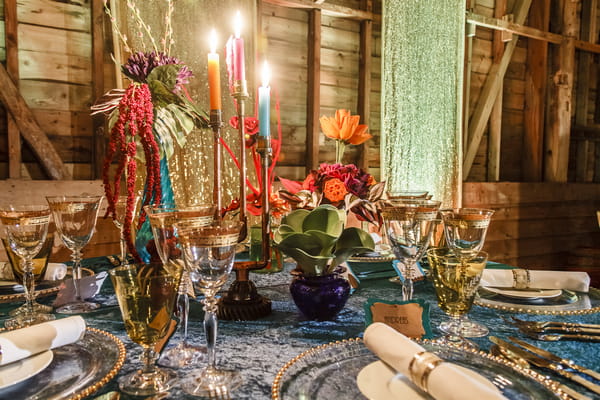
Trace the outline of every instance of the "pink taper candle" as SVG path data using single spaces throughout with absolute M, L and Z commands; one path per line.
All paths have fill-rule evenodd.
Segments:
M 234 80 L 239 81 L 245 80 L 244 43 L 243 39 L 241 37 L 241 24 L 242 24 L 240 11 L 236 12 L 235 23 L 234 29 L 235 35 L 233 43 L 233 74 Z

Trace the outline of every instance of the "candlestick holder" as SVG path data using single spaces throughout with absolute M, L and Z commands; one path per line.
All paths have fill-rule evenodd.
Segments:
M 221 127 L 223 126 L 222 119 L 222 111 L 217 109 L 210 111 L 210 115 L 209 124 L 212 129 L 214 142 L 213 149 L 214 166 L 213 197 L 213 202 L 215 206 L 215 218 L 220 220 L 220 214 L 222 207 L 221 195 L 222 191 L 222 184 L 221 186 L 222 179 L 221 138 Z
M 262 170 L 261 205 L 262 247 L 262 258 L 257 261 L 236 261 L 233 268 L 235 272 L 235 280 L 231 285 L 226 295 L 219 300 L 218 318 L 228 320 L 253 320 L 269 315 L 271 311 L 271 300 L 259 294 L 255 285 L 249 278 L 249 271 L 262 269 L 270 265 L 271 259 L 269 204 L 269 185 L 268 172 L 272 159 L 272 151 L 270 140 L 263 138 L 259 138 L 257 150 L 261 158 Z M 234 84 L 232 96 L 235 100 L 238 119 L 238 125 L 240 152 L 239 156 L 240 170 L 240 199 L 239 220 L 243 224 L 238 241 L 242 242 L 248 235 L 248 222 L 246 214 L 246 165 L 245 142 L 245 103 L 248 98 L 246 80 L 236 80 Z

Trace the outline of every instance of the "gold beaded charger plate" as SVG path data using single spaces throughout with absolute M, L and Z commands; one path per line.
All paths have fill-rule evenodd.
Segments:
M 0 286 L 0 303 L 5 303 L 25 300 L 25 295 L 23 291 L 23 287 L 19 282 L 13 281 L 0 281 L 2 283 Z M 35 288 L 35 292 L 36 298 L 46 297 L 55 294 L 59 291 L 60 286 L 63 281 L 72 277 L 70 267 L 67 274 L 64 279 L 54 280 L 46 280 L 36 283 Z M 82 268 L 82 276 L 90 276 L 95 273 L 91 270 L 86 268 Z
M 508 312 L 535 314 L 558 315 L 582 315 L 600 312 L 600 289 L 590 287 L 588 293 L 569 291 L 571 290 L 560 290 L 559 295 L 545 296 L 536 296 L 532 293 L 530 297 L 523 296 L 519 297 L 515 295 L 508 296 L 501 291 L 490 290 L 484 287 L 480 287 L 475 300 L 476 305 Z
M 125 348 L 121 340 L 108 332 L 88 327 L 85 336 L 76 343 L 60 347 L 52 350 L 53 358 L 50 364 L 44 369 L 33 377 L 0 390 L 0 398 L 7 399 L 35 398 L 40 399 L 61 399 L 80 400 L 95 392 L 111 380 L 121 368 L 125 360 Z
M 272 385 L 272 399 L 279 400 L 306 398 L 346 398 L 359 399 L 366 398 L 357 384 L 357 378 L 362 370 L 378 360 L 366 347 L 359 338 L 334 342 L 309 349 L 286 363 L 278 372 Z M 465 347 L 445 345 L 426 340 L 418 342 L 427 350 L 434 353 L 443 359 L 468 369 L 476 371 L 495 385 L 507 399 L 547 400 L 569 398 L 558 388 L 559 384 L 529 369 L 520 368 L 514 364 L 484 352 Z

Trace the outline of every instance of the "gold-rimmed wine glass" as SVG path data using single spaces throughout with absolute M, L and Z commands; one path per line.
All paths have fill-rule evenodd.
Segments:
M 25 307 L 12 318 L 5 322 L 5 326 L 9 328 L 18 328 L 54 319 L 53 315 L 48 313 L 44 306 L 35 307 L 35 280 L 33 270 L 33 259 L 41 249 L 46 239 L 50 217 L 50 210 L 47 205 L 6 205 L 0 207 L 0 220 L 5 228 L 10 248 L 20 259 L 23 265 L 23 284 L 26 302 Z
M 166 392 L 172 387 L 176 374 L 172 371 L 161 369 L 156 366 L 157 354 L 154 347 L 167 334 L 170 323 L 180 281 L 182 268 L 174 264 L 152 264 L 148 265 L 140 264 L 130 264 L 111 269 L 109 273 L 119 305 L 127 333 L 132 341 L 143 347 L 142 359 L 144 364 L 142 368 L 124 376 L 119 379 L 119 389 L 124 392 L 136 396 L 151 396 Z
M 209 396 L 216 388 L 225 389 L 229 394 L 242 383 L 240 374 L 236 371 L 221 369 L 216 366 L 217 308 L 216 294 L 226 281 L 232 269 L 237 244 L 242 226 L 239 222 L 227 221 L 216 221 L 207 226 L 197 224 L 191 221 L 175 222 L 183 248 L 185 264 L 190 270 L 197 288 L 206 296 L 203 301 L 205 313 L 204 322 L 204 328 L 207 344 L 207 351 L 208 365 L 202 369 L 191 373 L 187 378 L 182 381 L 182 387 L 187 393 L 198 396 Z
M 486 265 L 488 254 L 482 251 L 471 255 L 468 259 L 461 259 L 451 250 L 447 248 L 432 248 L 427 251 L 427 256 L 431 270 L 431 274 L 438 304 L 442 311 L 451 317 L 450 321 L 441 322 L 439 329 L 446 334 L 444 340 L 455 342 L 464 342 L 466 337 L 483 337 L 482 330 L 487 334 L 488 328 L 465 319 L 473 304 L 483 271 Z
M 470 258 L 479 253 L 482 249 L 484 245 L 487 232 L 494 211 L 489 209 L 473 208 L 455 208 L 453 209 L 444 209 L 439 211 L 444 223 L 444 231 L 447 245 L 456 256 L 464 262 L 468 262 Z M 465 317 L 462 322 L 463 326 L 468 328 L 463 329 L 463 335 L 466 337 L 481 337 L 487 335 L 489 331 L 486 327 L 475 322 L 469 320 Z
M 168 348 L 162 352 L 159 362 L 161 365 L 174 368 L 196 363 L 204 358 L 206 351 L 206 347 L 189 344 L 188 339 L 189 293 L 193 294 L 193 287 L 190 277 L 190 272 L 184 265 L 182 250 L 177 231 L 174 225 L 176 221 L 191 220 L 200 225 L 207 225 L 213 221 L 215 209 L 214 205 L 201 205 L 182 207 L 177 207 L 173 204 L 157 204 L 144 207 L 150 222 L 157 251 L 163 264 L 171 263 L 182 266 L 183 270 L 176 305 L 176 313 L 180 320 L 179 328 L 180 340 L 176 346 Z
M 94 233 L 99 209 L 103 196 L 80 195 L 78 196 L 50 196 L 46 197 L 48 203 L 58 232 L 64 244 L 72 253 L 71 257 L 73 261 L 73 285 L 75 292 L 75 300 L 60 307 L 56 311 L 60 313 L 71 314 L 90 312 L 98 308 L 99 304 L 87 301 L 82 298 L 80 285 L 81 275 L 81 269 L 82 249 L 87 245 Z
M 414 292 L 413 283 L 415 267 L 416 262 L 420 259 L 427 249 L 431 240 L 432 228 L 436 219 L 440 202 L 432 200 L 420 199 L 395 199 L 388 200 L 382 211 L 386 234 L 395 255 L 399 262 L 403 277 L 402 288 L 403 301 L 411 300 Z

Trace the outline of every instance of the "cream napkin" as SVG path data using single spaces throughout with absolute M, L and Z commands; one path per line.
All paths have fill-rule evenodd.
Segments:
M 67 272 L 67 268 L 66 264 L 60 263 L 48 263 L 43 279 L 44 280 L 60 280 L 65 277 Z M 15 279 L 11 266 L 9 262 L 0 263 L 0 280 L 7 281 L 14 281 Z
M 6 332 L 0 334 L 0 366 L 26 358 L 44 351 L 77 342 L 84 336 L 86 325 L 84 319 L 78 315 L 70 317 L 42 323 L 24 328 Z
M 590 283 L 590 277 L 586 272 L 568 271 L 530 270 L 529 271 L 529 283 L 528 287 L 534 289 L 563 289 L 581 292 L 588 292 Z M 482 275 L 480 286 L 501 287 L 509 288 L 513 287 L 514 279 L 513 270 L 489 269 L 485 269 Z
M 428 393 L 437 400 L 482 400 L 506 399 L 498 390 L 475 379 L 452 363 L 443 362 L 431 371 L 428 380 Z M 373 323 L 365 330 L 364 337 L 365 345 L 384 362 L 398 372 L 405 376 L 410 378 L 409 365 L 415 354 L 423 352 L 424 348 L 384 323 Z

